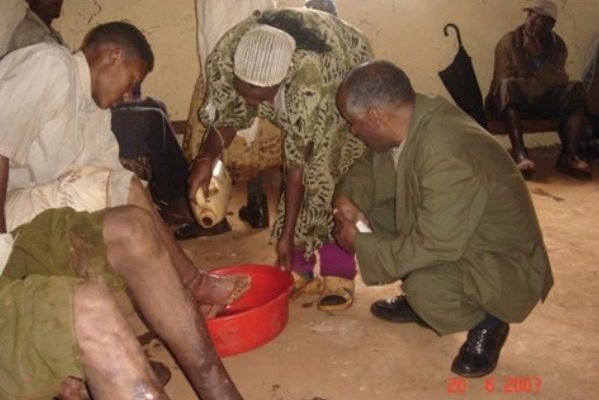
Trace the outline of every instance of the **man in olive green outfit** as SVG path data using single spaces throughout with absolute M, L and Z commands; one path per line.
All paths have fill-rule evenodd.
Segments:
M 337 185 L 334 199 L 337 242 L 347 250 L 356 252 L 362 276 L 367 284 L 386 283 L 402 279 L 404 294 L 393 299 L 375 302 L 370 309 L 377 317 L 394 322 L 415 322 L 433 329 L 441 335 L 469 330 L 468 337 L 451 366 L 453 372 L 468 377 L 483 376 L 494 369 L 511 323 L 523 321 L 539 300 L 545 298 L 553 282 L 549 261 L 531 199 L 520 173 L 508 154 L 498 143 L 457 107 L 440 97 L 415 94 L 406 75 L 392 63 L 382 61 L 363 64 L 352 71 L 340 87 L 337 100 L 341 113 L 351 126 L 351 131 L 368 145 L 368 149 Z M 370 228 L 371 233 L 355 227 L 359 220 Z

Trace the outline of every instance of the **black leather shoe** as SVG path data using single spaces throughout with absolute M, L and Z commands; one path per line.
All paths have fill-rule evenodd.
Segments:
M 500 352 L 504 344 L 509 332 L 509 325 L 503 321 L 499 326 L 493 329 L 488 329 L 476 327 L 469 331 L 466 341 L 464 342 L 452 364 L 451 371 L 456 374 L 465 377 L 480 377 L 491 373 L 495 368 L 497 364 Z
M 424 327 L 429 327 L 412 309 L 406 299 L 406 295 L 401 295 L 390 299 L 379 300 L 371 304 L 370 310 L 373 315 L 383 320 L 396 323 L 416 323 Z
M 268 206 L 267 199 L 265 194 L 261 194 L 252 198 L 248 199 L 247 205 L 241 207 L 238 214 L 240 219 L 248 223 L 252 228 L 263 228 L 268 227 L 269 223 Z

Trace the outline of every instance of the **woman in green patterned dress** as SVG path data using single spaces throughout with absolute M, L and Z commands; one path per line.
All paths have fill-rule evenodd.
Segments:
M 247 127 L 255 116 L 270 120 L 282 130 L 285 183 L 272 233 L 272 240 L 276 243 L 277 265 L 293 272 L 299 287 L 312 280 L 315 261 L 315 251 L 320 249 L 320 268 L 324 281 L 324 292 L 319 304 L 319 309 L 344 309 L 353 302 L 353 280 L 356 268 L 353 255 L 346 253 L 335 244 L 332 236 L 333 222 L 331 203 L 336 182 L 365 148 L 363 143 L 351 134 L 345 121 L 340 115 L 335 102 L 338 87 L 346 74 L 355 66 L 372 58 L 372 52 L 368 41 L 361 33 L 338 18 L 325 13 L 303 9 L 284 9 L 256 13 L 232 28 L 220 40 L 208 58 L 206 68 L 207 98 L 199 113 L 201 120 L 209 129 L 189 177 L 190 198 L 199 187 L 207 191 L 213 161 L 233 139 L 236 131 Z

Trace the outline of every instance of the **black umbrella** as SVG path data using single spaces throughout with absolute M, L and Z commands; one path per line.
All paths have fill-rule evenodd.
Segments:
M 455 102 L 462 110 L 474 118 L 481 126 L 486 127 L 487 123 L 483 103 L 482 95 L 470 57 L 464 49 L 459 29 L 454 23 L 448 23 L 443 30 L 446 37 L 449 36 L 448 32 L 448 28 L 453 28 L 456 33 L 459 45 L 459 49 L 452 63 L 439 73 L 440 78 Z

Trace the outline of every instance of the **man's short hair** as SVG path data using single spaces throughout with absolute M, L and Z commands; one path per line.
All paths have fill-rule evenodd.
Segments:
M 345 79 L 342 85 L 347 95 L 347 107 L 350 112 L 361 114 L 371 107 L 378 107 L 385 108 L 399 104 L 413 104 L 415 100 L 415 94 L 410 81 L 406 74 L 400 68 L 388 61 L 371 61 L 359 65 L 352 70 Z
M 89 31 L 84 40 L 82 46 L 83 49 L 88 48 L 94 45 L 106 43 L 111 43 L 119 45 L 124 49 L 128 56 L 138 56 L 145 64 L 149 72 L 153 70 L 154 64 L 154 55 L 150 45 L 143 33 L 136 27 L 129 23 L 121 21 L 116 21 L 98 25 L 90 31 Z

